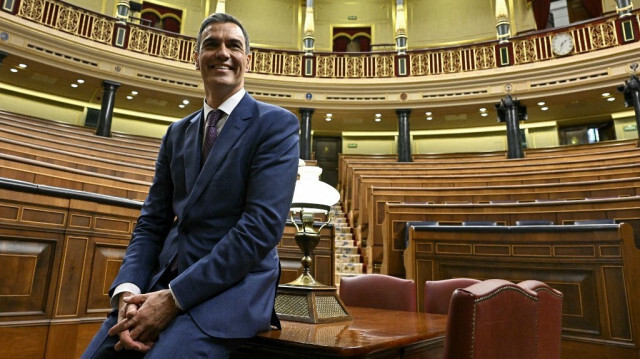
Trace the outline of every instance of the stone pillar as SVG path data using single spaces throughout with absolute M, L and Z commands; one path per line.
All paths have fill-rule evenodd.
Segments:
M 624 93 L 625 105 L 627 107 L 633 106 L 634 108 L 636 123 L 636 130 L 638 133 L 638 137 L 639 139 L 638 144 L 640 147 L 640 81 L 635 73 L 628 81 L 625 81 L 625 85 L 618 87 L 618 91 Z
M 526 108 L 519 105 L 519 100 L 513 100 L 510 95 L 507 95 L 500 103 L 495 105 L 500 122 L 506 122 L 508 147 L 508 154 L 507 158 L 511 159 L 514 158 L 524 158 L 524 157 L 520 135 L 519 123 L 520 117 L 524 117 L 526 112 Z
M 508 42 L 511 35 L 510 30 L 510 25 L 508 9 L 507 5 L 505 0 L 497 0 L 495 7 L 495 13 L 497 34 L 497 38 L 499 41 L 499 43 L 503 43 Z
M 111 137 L 111 128 L 113 112 L 115 100 L 115 94 L 117 89 L 120 85 L 120 83 L 104 80 L 103 83 L 103 88 L 102 103 L 100 113 L 98 120 L 96 135 L 106 137 Z
M 4 58 L 6 58 L 8 55 L 8 53 L 4 52 L 5 51 L 0 51 L 0 66 L 1 68 Z
M 398 162 L 412 162 L 411 151 L 410 135 L 409 116 L 412 110 L 408 109 L 397 109 L 396 113 L 398 117 L 398 129 L 399 133 L 398 138 Z
M 621 17 L 630 16 L 633 9 L 633 5 L 630 0 L 616 0 L 616 13 L 617 11 L 619 17 Z
M 315 30 L 314 19 L 313 0 L 306 0 L 306 9 L 303 33 L 304 31 L 303 44 L 303 50 L 306 56 L 312 56 L 314 48 L 315 39 L 314 34 Z
M 118 20 L 118 22 L 122 23 L 126 23 L 128 21 L 129 17 L 130 9 L 130 5 L 129 0 L 119 0 L 117 6 L 117 12 L 116 16 Z
M 402 55 L 406 54 L 407 47 L 406 24 L 406 17 L 404 5 L 404 0 L 396 0 L 396 23 L 395 30 L 396 50 L 398 55 Z
M 311 160 L 311 122 L 314 109 L 310 108 L 300 108 L 301 120 L 301 125 L 300 148 L 300 158 L 304 160 Z

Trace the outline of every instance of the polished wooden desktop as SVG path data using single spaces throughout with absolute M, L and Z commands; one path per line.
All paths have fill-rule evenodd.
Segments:
M 259 334 L 243 345 L 234 358 L 377 358 L 440 358 L 442 355 L 447 316 L 443 315 L 353 307 L 346 308 L 353 320 L 320 324 L 312 324 L 288 321 L 282 321 L 282 330 L 273 330 Z

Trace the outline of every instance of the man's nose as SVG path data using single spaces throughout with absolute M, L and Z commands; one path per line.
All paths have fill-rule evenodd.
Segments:
M 215 53 L 216 58 L 222 58 L 224 59 L 229 58 L 229 49 L 223 44 L 217 48 L 216 55 Z

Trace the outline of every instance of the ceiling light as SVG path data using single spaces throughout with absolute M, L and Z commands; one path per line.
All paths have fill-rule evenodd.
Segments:
M 83 79 L 79 79 L 78 78 L 77 83 L 82 84 L 85 82 Z
M 17 73 L 18 71 L 19 70 L 15 68 L 11 68 L 10 71 L 14 73 Z
M 189 100 L 185 99 L 181 102 L 185 105 L 189 104 Z
M 19 67 L 25 69 L 23 68 L 27 68 L 27 65 L 23 63 L 22 63 L 18 65 Z
M 184 104 L 180 104 L 179 107 L 180 108 L 185 108 L 185 105 Z
M 485 112 L 484 112 L 480 114 L 482 115 L 480 116 L 485 117 L 489 115 Z
M 327 116 L 325 119 L 325 121 L 329 122 L 333 119 L 329 116 Z
M 382 115 L 380 113 L 376 113 L 375 116 L 376 118 L 380 118 Z
M 541 108 L 542 111 L 547 111 L 548 109 L 548 107 L 546 106 L 544 106 L 542 107 Z
M 78 87 L 78 84 L 74 83 L 73 84 L 72 82 L 71 87 L 76 88 Z
M 373 120 L 376 122 L 381 122 L 381 118 L 378 117 Z
M 541 101 L 537 103 L 539 106 L 544 106 L 546 103 L 543 101 Z
M 613 97 L 609 97 L 608 99 L 607 97 L 607 101 L 612 102 L 610 101 L 615 101 L 615 98 Z
M 136 90 L 132 91 L 131 90 L 131 94 L 135 96 L 136 95 L 138 94 L 138 91 L 134 91 Z
M 133 96 L 129 95 L 128 95 L 125 97 L 129 100 L 133 99 Z
M 602 93 L 603 98 L 604 97 L 607 97 L 611 95 L 610 93 L 606 92 L 604 93 Z
M 488 110 L 485 108 L 480 108 L 479 111 L 481 112 L 485 112 Z
M 433 118 L 434 117 L 428 116 L 426 119 L 429 121 L 431 121 Z
M 428 111 L 429 112 L 425 112 L 426 117 L 427 116 L 431 116 L 432 114 L 432 112 Z

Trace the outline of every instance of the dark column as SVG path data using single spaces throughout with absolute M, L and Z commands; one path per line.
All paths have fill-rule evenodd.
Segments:
M 508 154 L 507 158 L 524 158 L 520 136 L 519 121 L 522 118 L 526 117 L 526 108 L 520 105 L 518 100 L 513 100 L 510 95 L 507 95 L 500 103 L 495 105 L 498 113 L 499 121 L 502 122 L 506 122 L 508 147 Z
M 311 118 L 315 109 L 309 108 L 300 108 L 301 120 L 301 127 L 300 150 L 300 158 L 304 160 L 311 160 Z
M 636 126 L 636 130 L 638 133 L 638 137 L 639 139 L 638 144 L 640 147 L 640 81 L 636 75 L 632 75 L 628 81 L 625 81 L 625 85 L 618 87 L 618 91 L 624 93 L 625 105 L 627 107 L 633 106 L 635 111 Z
M 4 59 L 4 58 L 8 56 L 8 53 L 4 52 L 5 51 L 0 51 L 0 68 L 2 64 L 2 63 Z
M 410 137 L 409 116 L 412 110 L 408 109 L 397 109 L 396 113 L 398 117 L 398 129 L 399 133 L 398 140 L 398 162 L 412 162 L 410 142 Z
M 98 121 L 96 135 L 106 137 L 111 137 L 111 128 L 113 112 L 115 100 L 115 93 L 117 89 L 120 85 L 120 83 L 104 80 L 103 83 L 103 90 L 102 103 Z

